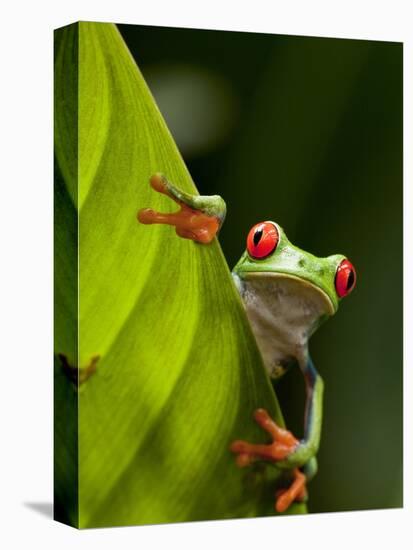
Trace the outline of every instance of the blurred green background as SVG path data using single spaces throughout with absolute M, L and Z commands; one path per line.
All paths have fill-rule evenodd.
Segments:
M 231 269 L 245 248 L 246 235 L 252 225 L 267 218 L 281 223 L 293 243 L 317 255 L 347 254 L 357 269 L 358 281 L 354 293 L 342 302 L 338 313 L 312 337 L 310 349 L 315 364 L 326 383 L 324 423 L 317 478 L 311 482 L 309 512 L 317 512 L 402 507 L 402 347 L 403 343 L 402 268 L 402 44 L 382 42 L 121 25 L 117 25 L 145 77 L 201 194 L 221 194 L 227 202 L 228 214 L 219 239 Z M 290 372 L 276 387 L 288 427 L 301 437 L 304 405 L 304 386 L 300 372 Z

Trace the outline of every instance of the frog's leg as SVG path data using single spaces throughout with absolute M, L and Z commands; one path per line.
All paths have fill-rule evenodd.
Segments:
M 312 480 L 316 474 L 318 470 L 318 465 L 317 458 L 314 456 L 306 463 L 302 469 L 305 474 L 307 481 L 308 482 Z
M 292 470 L 294 479 L 289 489 L 282 491 L 277 498 L 276 507 L 278 511 L 285 511 L 294 500 L 302 500 L 306 494 L 305 483 L 315 475 L 317 466 L 314 458 L 318 449 L 321 431 L 323 382 L 309 359 L 304 371 L 306 383 L 307 397 L 305 420 L 305 430 L 304 439 L 299 441 L 288 431 L 278 426 L 265 410 L 261 409 L 255 412 L 254 416 L 257 423 L 269 433 L 274 441 L 270 444 L 264 445 L 251 444 L 244 441 L 234 441 L 229 449 L 238 455 L 235 462 L 241 467 L 246 466 L 257 460 L 265 460 L 275 463 L 279 468 Z M 304 465 L 304 473 L 299 470 Z
M 317 372 L 310 358 L 309 357 L 303 369 L 302 368 L 305 380 L 307 397 L 306 402 L 304 428 L 304 437 L 295 451 L 289 456 L 285 462 L 293 467 L 305 465 L 310 479 L 314 476 L 317 470 L 317 463 L 311 461 L 318 451 L 320 441 L 323 409 L 323 394 L 324 386 L 322 378 Z
M 162 174 L 155 174 L 150 179 L 150 184 L 154 190 L 168 196 L 176 202 L 180 207 L 180 211 L 173 213 L 161 213 L 148 208 L 142 209 L 138 212 L 137 219 L 144 224 L 167 224 L 175 226 L 176 232 L 180 237 L 190 239 L 200 243 L 207 244 L 211 242 L 224 222 L 226 211 L 226 206 L 224 201 L 219 195 L 209 196 L 204 196 L 188 194 L 180 190 L 166 179 Z

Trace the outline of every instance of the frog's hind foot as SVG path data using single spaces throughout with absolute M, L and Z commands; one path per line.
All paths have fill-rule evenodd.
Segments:
M 263 429 L 269 433 L 273 441 L 269 444 L 252 444 L 248 442 L 240 440 L 234 441 L 229 448 L 232 452 L 238 455 L 236 459 L 238 466 L 244 467 L 257 460 L 265 460 L 273 462 L 284 460 L 287 456 L 295 450 L 300 442 L 295 438 L 291 432 L 278 426 L 275 422 L 264 409 L 257 409 L 254 414 L 254 419 Z
M 225 218 L 226 210 L 226 204 L 220 196 L 204 196 L 188 194 L 180 190 L 171 183 L 161 174 L 155 174 L 150 179 L 150 184 L 153 189 L 158 192 L 166 195 L 176 202 L 180 207 L 180 211 L 173 213 L 161 213 L 148 208 L 139 210 L 137 217 L 139 222 L 145 224 L 166 224 L 174 226 L 176 231 L 177 235 L 183 238 L 190 239 L 200 243 L 207 244 L 211 242 L 218 232 Z
M 274 507 L 277 512 L 282 513 L 286 511 L 295 500 L 301 502 L 307 500 L 306 475 L 297 468 L 292 471 L 293 475 L 293 481 L 289 487 L 280 489 L 276 493 L 276 501 Z

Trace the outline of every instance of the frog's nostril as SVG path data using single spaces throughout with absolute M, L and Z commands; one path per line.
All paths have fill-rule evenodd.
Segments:
M 305 259 L 304 258 L 300 258 L 298 261 L 298 265 L 301 267 L 304 267 L 306 263 Z

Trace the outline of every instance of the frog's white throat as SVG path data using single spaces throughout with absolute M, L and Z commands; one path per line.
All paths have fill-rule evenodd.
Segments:
M 333 304 L 326 293 L 311 283 L 298 277 L 280 273 L 264 273 L 254 272 L 243 275 L 242 281 L 237 274 L 233 274 L 236 285 L 241 295 L 251 326 L 264 361 L 265 366 L 271 378 L 279 378 L 291 363 L 297 363 L 304 369 L 308 359 L 308 339 L 317 327 L 323 317 L 334 313 Z

